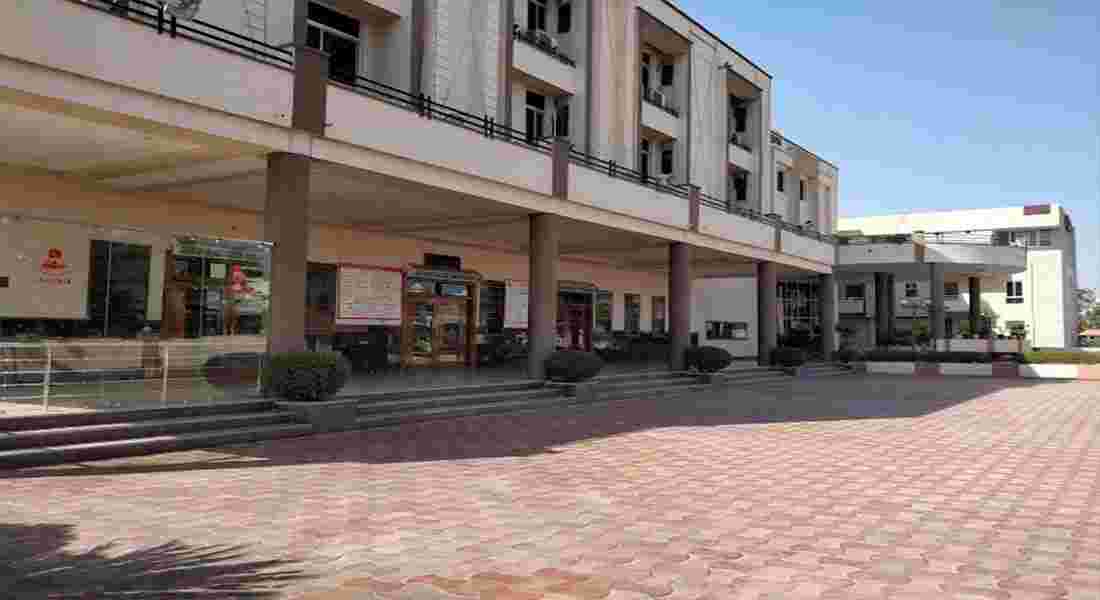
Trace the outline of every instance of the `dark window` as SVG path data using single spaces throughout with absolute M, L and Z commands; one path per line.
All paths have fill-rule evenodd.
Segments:
M 850 284 L 845 286 L 845 298 L 850 299 L 863 299 L 865 296 L 865 289 L 863 284 Z
M 666 330 L 666 299 L 662 296 L 656 296 L 652 298 L 652 331 L 655 333 L 664 333 Z
M 1023 303 L 1024 297 L 1023 299 L 1023 281 L 1008 281 L 1006 284 L 1006 303 L 1016 304 Z
M 706 339 L 711 340 L 744 340 L 748 339 L 748 324 L 743 322 L 706 321 Z
M 674 82 L 674 65 L 669 64 L 661 65 L 661 86 L 672 86 Z
M 735 132 L 742 133 L 747 130 L 747 109 L 742 106 L 737 106 L 733 108 L 733 113 L 735 124 Z
M 651 142 L 642 139 L 639 160 L 639 172 L 646 178 L 649 174 L 650 143 Z
M 488 282 L 481 287 L 479 310 L 479 332 L 487 334 L 498 334 L 503 332 L 503 326 L 505 310 L 506 287 L 503 283 L 495 282 Z
M 330 76 L 334 79 L 350 83 L 355 81 L 358 71 L 360 26 L 358 20 L 342 14 L 320 4 L 310 3 L 308 7 L 307 46 L 322 50 L 330 55 L 329 62 Z
M 337 301 L 338 271 L 336 266 L 324 264 L 309 264 L 307 272 L 306 306 L 307 318 L 306 328 L 310 335 L 331 335 L 334 331 L 336 305 Z
M 546 98 L 541 94 L 528 91 L 526 94 L 526 132 L 528 141 L 532 142 L 540 140 L 545 137 L 544 123 L 545 119 Z
M 944 282 L 944 296 L 947 298 L 959 298 L 959 284 L 956 282 Z
M 640 310 L 641 308 L 640 295 L 634 294 L 624 294 L 624 328 L 627 333 L 636 333 L 640 332 Z
M 555 123 L 555 135 L 562 137 L 569 137 L 570 115 L 570 111 L 567 99 L 559 99 L 557 105 L 557 113 Z
M 643 95 L 648 97 L 650 89 L 650 75 L 649 70 L 650 58 L 648 54 L 644 53 L 642 55 L 642 59 L 641 74 L 640 72 Z
M 735 200 L 739 202 L 743 202 L 747 201 L 747 179 L 743 174 L 738 174 L 734 176 L 733 184 Z
M 598 292 L 595 310 L 595 328 L 594 333 L 599 333 L 608 334 L 612 331 L 613 315 L 613 292 L 604 290 Z
M 426 253 L 424 256 L 424 263 L 427 268 L 435 269 L 461 271 L 461 257 L 448 255 Z
M 569 33 L 572 28 L 572 4 L 567 2 L 561 5 L 558 10 L 558 33 Z
M 781 170 L 777 172 L 777 191 L 783 192 L 785 189 L 785 172 Z
M 805 201 L 805 181 L 800 178 L 799 183 L 799 197 L 800 201 Z
M 89 275 L 88 306 L 89 328 L 92 332 L 108 337 L 133 337 L 146 325 L 146 316 L 151 252 L 148 246 L 98 240 L 92 240 L 91 245 L 91 267 Z
M 528 29 L 538 31 L 546 31 L 546 26 L 547 10 L 545 2 L 537 0 L 528 0 Z
M 915 282 L 905 282 L 905 297 L 910 298 L 918 297 L 919 291 L 918 284 Z
M 674 154 L 672 149 L 663 149 L 661 157 L 661 170 L 662 174 L 673 174 Z

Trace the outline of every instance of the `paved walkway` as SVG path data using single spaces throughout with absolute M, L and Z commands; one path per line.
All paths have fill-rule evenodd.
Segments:
M 1100 385 L 1077 383 L 1022 383 L 982 379 L 843 378 L 791 382 L 771 392 L 746 389 L 674 400 L 621 402 L 583 409 L 465 419 L 232 448 L 23 472 L 0 480 L 0 594 L 27 600 L 78 589 L 100 599 L 122 591 L 139 592 L 130 597 L 456 600 L 675 599 L 780 598 L 1050 599 L 1096 600 L 1100 595 Z

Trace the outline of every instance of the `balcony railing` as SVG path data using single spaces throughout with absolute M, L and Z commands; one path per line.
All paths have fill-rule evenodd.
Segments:
M 543 31 L 523 29 L 518 24 L 514 24 L 513 29 L 513 35 L 515 39 L 520 40 L 565 64 L 571 67 L 576 67 L 575 61 L 561 51 L 558 45 L 558 41 L 549 34 Z
M 1007 247 L 1012 246 L 1025 247 L 1021 244 L 1014 244 L 998 237 L 993 230 L 971 230 L 952 232 L 917 232 L 910 234 L 869 235 L 850 235 L 838 236 L 837 243 L 843 245 L 928 243 L 937 244 L 948 244 Z
M 658 90 L 642 88 L 642 98 L 648 103 L 660 109 L 674 117 L 679 118 L 680 114 L 678 110 L 674 105 L 669 97 Z
M 115 15 L 119 17 L 157 30 L 158 34 L 166 34 L 173 38 L 180 38 L 211 46 L 257 59 L 273 62 L 285 66 L 292 66 L 294 62 L 293 53 L 288 49 L 271 45 L 199 19 L 180 19 L 169 11 L 164 4 L 144 0 L 69 0 L 75 3 Z
M 770 135 L 771 144 L 781 148 L 784 146 L 784 138 L 779 133 L 772 131 Z
M 570 158 L 573 163 L 604 173 L 609 176 L 629 181 L 684 198 L 689 197 L 689 188 L 685 185 L 670 184 L 660 178 L 647 175 L 609 160 L 605 160 L 572 148 L 570 152 Z
M 700 193 L 700 204 L 759 222 L 777 226 L 782 229 L 804 237 L 812 238 L 825 243 L 832 244 L 836 243 L 834 236 L 823 234 L 815 230 L 784 221 L 775 214 L 765 214 L 758 211 L 738 206 L 732 202 L 723 201 L 704 193 Z
M 730 144 L 738 147 L 752 154 L 753 150 L 752 147 L 748 145 L 749 137 L 747 132 L 731 132 L 728 138 Z

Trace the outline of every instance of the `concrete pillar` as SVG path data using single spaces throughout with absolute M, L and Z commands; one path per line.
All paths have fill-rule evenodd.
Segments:
M 929 263 L 930 284 L 931 292 L 931 304 L 929 309 L 930 333 L 934 346 L 938 345 L 938 341 L 946 338 L 945 323 L 943 267 L 936 263 Z
M 889 276 L 884 273 L 874 273 L 874 279 L 875 301 L 875 318 L 876 346 L 884 346 L 891 337 L 890 324 L 890 316 L 891 312 L 890 305 L 892 295 L 889 290 Z
M 888 305 L 887 328 L 887 340 L 893 340 L 896 336 L 896 312 L 897 308 L 896 287 L 896 282 L 894 274 L 887 274 L 886 278 L 887 286 Z
M 701 190 L 699 186 L 695 185 L 689 185 L 689 224 L 692 231 L 699 231 L 701 196 Z
M 558 270 L 560 230 L 557 216 L 550 214 L 536 214 L 530 216 L 529 275 L 528 347 L 529 378 L 540 379 L 545 377 L 545 361 L 555 350 L 558 301 Z
M 838 323 L 838 292 L 835 274 L 821 274 L 819 278 L 819 294 L 820 300 L 823 353 L 826 360 L 830 360 L 833 354 L 839 348 L 837 327 Z
M 295 56 L 293 86 L 292 127 L 306 131 L 322 137 L 325 129 L 330 56 L 326 52 L 307 46 L 307 22 L 308 0 L 294 0 L 294 19 L 293 28 Z
M 572 143 L 569 138 L 561 137 L 556 137 L 553 143 L 551 152 L 552 184 L 552 195 L 557 198 L 564 199 L 568 199 L 570 152 L 572 147 Z
M 775 263 L 763 261 L 757 264 L 758 318 L 758 363 L 762 365 L 770 364 L 772 351 L 778 344 L 778 323 L 777 272 Z
M 981 295 L 980 278 L 976 277 L 969 277 L 969 318 L 971 331 L 975 339 L 981 338 L 981 328 L 980 324 L 981 318 Z
M 273 243 L 270 274 L 270 304 L 268 352 L 280 353 L 305 350 L 306 291 L 308 252 L 309 220 L 308 202 L 309 198 L 311 159 L 306 156 L 289 153 L 273 153 L 268 155 L 267 176 L 267 190 L 264 217 L 264 238 Z
M 674 242 L 669 245 L 670 270 L 669 275 L 669 329 L 671 341 L 669 361 L 670 369 L 676 371 L 686 370 L 684 356 L 686 349 L 690 346 L 691 330 L 692 277 L 691 256 L 691 246 L 681 242 Z

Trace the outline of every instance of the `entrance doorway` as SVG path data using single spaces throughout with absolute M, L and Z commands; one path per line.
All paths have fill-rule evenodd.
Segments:
M 561 348 L 565 349 L 591 351 L 591 325 L 593 321 L 592 304 L 563 302 L 559 304 L 558 339 L 557 345 Z
M 472 304 L 467 298 L 436 298 L 411 298 L 407 300 L 405 320 L 407 327 L 404 337 L 406 347 L 403 354 L 406 358 L 404 366 L 465 366 L 469 361 L 469 324 L 473 321 Z

